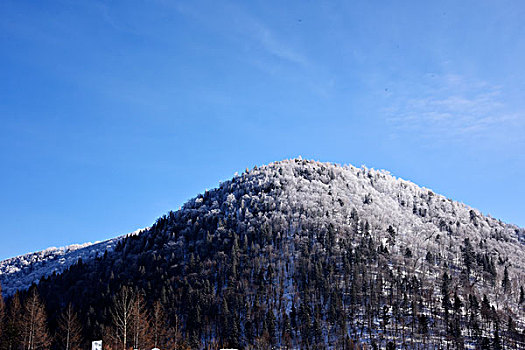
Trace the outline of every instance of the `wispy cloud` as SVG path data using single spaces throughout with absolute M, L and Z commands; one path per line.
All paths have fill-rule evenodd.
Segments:
M 290 44 L 279 40 L 269 28 L 261 22 L 256 21 L 254 18 L 249 18 L 248 21 L 251 25 L 251 34 L 254 39 L 258 41 L 265 50 L 271 55 L 289 62 L 304 66 L 310 65 L 310 63 L 306 56 L 302 54 L 297 50 L 292 48 Z
M 414 132 L 424 137 L 430 137 L 434 139 L 449 139 L 454 138 L 461 141 L 483 138 L 506 137 L 517 135 L 516 128 L 524 128 L 523 114 L 515 110 L 505 101 L 504 90 L 501 86 L 493 85 L 481 80 L 468 79 L 460 75 L 442 75 L 428 74 L 421 81 L 410 86 L 406 85 L 402 92 L 390 96 L 390 107 L 386 109 L 388 119 L 398 132 Z
M 265 17 L 255 13 L 239 3 L 224 1 L 218 7 L 200 6 L 193 3 L 176 4 L 176 6 L 168 5 L 182 15 L 204 25 L 216 35 L 234 44 L 239 51 L 236 58 L 269 75 L 278 79 L 291 81 L 308 87 L 312 93 L 322 98 L 329 98 L 333 96 L 335 79 L 327 68 L 308 55 L 308 51 L 300 40 L 293 40 L 300 38 L 302 34 L 299 22 L 296 27 L 292 26 L 278 26 L 273 22 L 271 17 Z
M 178 3 L 173 7 L 181 14 L 190 17 L 202 23 L 206 23 L 214 27 L 218 27 L 229 35 L 239 38 L 243 38 L 252 45 L 263 51 L 269 55 L 285 61 L 307 67 L 310 63 L 306 56 L 303 54 L 288 41 L 283 39 L 268 25 L 260 19 L 247 11 L 237 4 L 228 2 L 222 2 L 220 6 L 222 15 L 227 12 L 228 16 L 217 15 L 217 9 L 208 9 L 203 11 L 201 7 Z

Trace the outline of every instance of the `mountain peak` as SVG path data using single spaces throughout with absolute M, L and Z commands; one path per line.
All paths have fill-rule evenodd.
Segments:
M 260 344 L 285 344 L 291 348 L 307 344 L 332 344 L 327 348 L 340 348 L 346 336 L 368 343 L 382 341 L 379 331 L 394 343 L 421 341 L 423 334 L 432 334 L 428 341 L 437 346 L 443 341 L 484 343 L 484 338 L 465 329 L 472 326 L 463 309 L 483 300 L 485 337 L 498 335 L 501 320 L 512 318 L 520 330 L 524 329 L 525 313 L 522 307 L 525 297 L 520 291 L 525 265 L 524 242 L 525 230 L 484 215 L 477 210 L 392 175 L 386 171 L 294 158 L 255 167 L 188 201 L 177 211 L 172 211 L 160 218 L 146 231 L 119 241 L 103 259 L 92 258 L 54 275 L 41 279 L 38 288 L 51 305 L 64 305 L 71 301 L 80 308 L 91 326 L 89 334 L 98 335 L 111 312 L 110 302 L 120 286 L 131 285 L 145 293 L 151 303 L 156 297 L 168 305 L 174 318 L 182 322 L 185 334 L 196 348 L 219 337 L 224 344 L 241 347 L 267 347 Z M 397 329 L 404 331 L 418 324 L 412 335 L 400 337 Z M 508 345 L 517 338 L 504 333 Z M 91 305 L 103 305 L 101 312 L 94 312 Z M 455 320 L 456 333 L 451 334 L 451 320 Z M 234 337 L 223 338 L 233 330 L 238 329 Z M 295 325 L 283 326 L 293 318 Z

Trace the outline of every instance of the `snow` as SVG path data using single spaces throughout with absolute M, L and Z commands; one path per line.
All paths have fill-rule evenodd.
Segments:
M 300 235 L 304 227 L 315 227 L 318 234 L 325 234 L 331 224 L 337 232 L 336 240 L 350 237 L 352 211 L 356 212 L 361 222 L 368 222 L 377 240 L 388 240 L 387 227 L 392 226 L 396 233 L 396 245 L 390 248 L 393 256 L 402 256 L 401 251 L 407 247 L 411 250 L 414 263 L 404 268 L 426 275 L 429 283 L 438 281 L 433 267 L 425 263 L 426 252 L 432 252 L 436 259 L 449 262 L 457 280 L 459 272 L 453 268 L 459 263 L 464 239 L 468 237 L 477 252 L 490 254 L 496 259 L 501 257 L 505 263 L 497 264 L 498 276 L 502 276 L 503 267 L 507 266 L 513 286 L 511 296 L 501 298 L 501 306 L 516 310 L 517 286 L 525 280 L 525 257 L 523 253 L 525 230 L 516 226 L 504 223 L 462 203 L 456 202 L 413 183 L 393 176 L 389 172 L 348 165 L 342 166 L 300 159 L 282 161 L 259 167 L 220 184 L 219 188 L 211 190 L 187 202 L 174 216 L 191 221 L 213 216 L 238 222 L 240 232 L 248 232 L 266 225 L 273 231 L 284 235 L 292 252 L 307 244 L 307 237 Z M 110 253 L 124 236 L 98 243 L 49 249 L 0 262 L 0 279 L 6 295 L 11 295 L 17 289 L 25 289 L 45 275 L 63 271 L 80 259 L 88 261 L 102 255 L 106 249 Z M 286 309 L 291 308 L 293 274 L 286 271 L 283 277 Z M 492 287 L 488 285 L 476 285 L 480 293 L 486 293 L 494 301 Z M 276 252 L 285 255 L 291 272 L 296 259 L 285 252 Z M 182 234 L 178 240 L 169 243 L 173 248 L 184 245 Z M 408 271 L 398 271 L 403 274 Z
M 104 241 L 90 242 L 82 244 L 75 244 L 63 247 L 50 247 L 41 251 L 27 254 L 0 261 L 0 282 L 4 296 L 9 296 L 13 294 L 18 290 L 24 290 L 30 287 L 34 283 L 38 283 L 42 277 L 46 277 L 54 273 L 60 273 L 76 263 L 81 258 L 83 262 L 87 262 L 99 256 L 102 257 L 106 251 L 110 254 L 114 249 L 120 240 L 132 235 L 136 235 L 146 229 L 141 229 L 128 234 Z
M 440 283 L 439 269 L 425 261 L 427 252 L 431 252 L 435 259 L 447 264 L 452 278 L 459 284 L 464 240 L 469 239 L 476 253 L 490 255 L 496 262 L 497 278 L 496 285 L 501 285 L 503 270 L 507 265 L 512 286 L 510 295 L 494 295 L 494 287 L 487 283 L 477 282 L 474 287 L 479 295 L 487 294 L 493 300 L 501 301 L 497 308 L 516 310 L 519 286 L 525 280 L 524 229 L 484 215 L 478 210 L 435 193 L 429 189 L 393 176 L 389 172 L 348 165 L 343 166 L 299 159 L 292 159 L 257 167 L 221 184 L 218 188 L 187 202 L 179 212 L 171 213 L 176 217 L 185 218 L 190 223 L 213 215 L 223 220 L 230 220 L 238 224 L 238 232 L 255 232 L 266 225 L 271 231 L 284 236 L 293 252 L 309 244 L 307 235 L 303 235 L 303 228 L 307 227 L 316 234 L 325 235 L 332 224 L 337 233 L 335 240 L 352 238 L 352 211 L 356 212 L 360 223 L 367 222 L 370 226 L 370 233 L 379 241 L 388 239 L 387 227 L 392 226 L 396 233 L 396 244 L 388 247 L 393 257 L 400 260 L 395 265 L 404 267 L 398 273 L 405 275 L 411 272 L 424 277 L 427 284 Z M 279 254 L 292 266 L 296 257 L 282 250 Z M 285 293 L 289 293 L 293 276 L 286 273 L 284 283 Z M 413 257 L 408 265 L 403 257 L 405 248 L 409 248 Z M 481 279 L 483 272 L 480 268 L 472 275 L 472 280 Z M 286 296 L 285 301 L 288 308 L 291 296 Z M 209 209 L 219 207 L 219 212 Z M 518 317 L 523 320 L 523 310 Z M 222 235 L 218 229 L 215 234 Z

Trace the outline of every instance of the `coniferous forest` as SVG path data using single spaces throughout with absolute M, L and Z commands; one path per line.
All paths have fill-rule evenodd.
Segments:
M 7 295 L 0 302 L 1 348 L 10 350 L 65 349 L 89 349 L 93 340 L 103 339 L 105 349 L 215 349 L 220 348 L 271 349 L 525 349 L 524 231 L 382 171 L 294 159 L 250 170 L 189 201 L 180 209 L 158 219 L 149 229 L 120 241 L 114 250 L 87 261 L 79 260 L 62 273 L 50 273 L 28 289 Z

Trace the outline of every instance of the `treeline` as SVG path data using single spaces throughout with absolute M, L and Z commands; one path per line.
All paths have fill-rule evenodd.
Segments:
M 80 261 L 67 272 L 44 279 L 36 286 L 9 299 L 2 343 L 6 349 L 86 348 L 91 340 L 102 338 L 107 349 L 145 348 L 158 347 L 162 349 L 238 347 L 243 348 L 362 348 L 463 349 L 471 344 L 478 349 L 524 349 L 523 325 L 516 322 L 513 310 L 498 309 L 487 294 L 480 295 L 471 284 L 475 275 L 486 276 L 480 283 L 493 284 L 501 299 L 519 294 L 518 305 L 524 306 L 523 290 L 513 294 L 508 276 L 500 278 L 484 272 L 493 264 L 492 259 L 477 258 L 469 241 L 462 247 L 461 267 L 451 266 L 436 254 L 429 252 L 424 262 L 417 261 L 409 247 L 397 247 L 395 230 L 390 226 L 381 236 L 354 212 L 347 232 L 340 233 L 331 225 L 325 231 L 303 226 L 303 233 L 296 236 L 274 231 L 270 226 L 263 226 L 253 234 L 238 235 L 226 221 L 202 221 L 191 230 L 185 230 L 167 217 L 159 220 L 147 234 L 129 238 L 120 245 L 114 255 L 106 254 L 88 265 Z M 27 329 L 39 330 L 34 336 L 27 334 Z M 45 310 L 37 289 L 46 302 Z M 71 335 L 65 343 L 64 334 Z
M 49 317 L 44 303 L 40 297 L 37 288 L 33 287 L 28 291 L 24 293 L 17 293 L 8 300 L 7 307 L 0 293 L 0 348 L 11 350 L 28 350 L 51 349 L 77 350 L 90 348 L 91 342 L 94 338 L 86 338 L 86 332 L 74 306 L 70 303 L 65 307 L 54 321 Z M 185 349 L 190 348 L 183 340 L 176 323 L 175 328 L 169 325 L 163 304 L 158 301 L 149 307 L 146 303 L 143 294 L 124 285 L 119 292 L 113 298 L 111 304 L 111 318 L 107 321 L 102 338 L 105 349 L 149 349 L 153 348 L 168 349 Z

